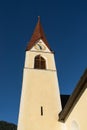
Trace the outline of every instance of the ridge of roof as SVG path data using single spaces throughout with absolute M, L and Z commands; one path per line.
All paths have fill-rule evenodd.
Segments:
M 42 39 L 46 45 L 49 49 L 51 51 L 50 47 L 47 40 L 44 32 L 43 29 L 42 24 L 41 26 L 40 16 L 38 16 L 38 21 L 35 28 L 31 38 L 29 42 L 28 43 L 26 50 L 27 52 L 29 50 L 34 46 L 35 42 L 36 42 L 40 39 Z
M 78 101 L 85 90 L 87 86 L 87 85 L 85 85 L 87 82 L 87 68 L 84 73 L 80 79 L 76 87 L 68 100 L 64 108 L 59 114 L 59 121 L 65 122 L 65 120 L 66 120 L 73 109 L 77 102 Z

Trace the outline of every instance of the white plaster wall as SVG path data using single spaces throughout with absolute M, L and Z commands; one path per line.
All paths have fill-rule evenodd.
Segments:
M 27 127 L 26 130 L 35 130 L 38 126 L 38 129 L 42 129 L 55 130 L 58 128 L 59 130 L 60 125 L 58 123 L 58 113 L 59 113 L 61 109 L 60 102 L 59 91 L 57 87 L 57 85 L 56 72 L 51 71 L 51 72 L 38 70 L 26 70 L 25 68 L 24 73 L 24 80 L 22 92 L 21 104 L 20 108 L 19 125 L 19 130 L 24 130 L 26 126 Z M 40 109 L 42 105 L 43 107 L 43 116 L 41 116 L 41 112 Z M 41 82 L 42 80 L 43 82 L 43 83 Z M 38 71 L 37 73 L 35 72 Z
M 58 114 L 61 110 L 60 94 L 59 89 L 57 76 L 55 64 L 54 57 L 53 53 L 48 53 L 27 51 L 26 53 L 25 66 L 23 76 L 23 80 L 22 91 L 20 107 L 18 125 L 18 130 L 61 130 L 61 124 L 62 123 L 58 122 Z M 32 69 L 34 68 L 34 57 L 39 54 L 46 59 L 47 70 L 36 69 Z M 43 116 L 41 116 L 41 106 L 43 106 Z
M 86 89 L 82 95 L 79 100 L 70 114 L 65 123 L 66 125 L 67 130 L 87 130 L 87 88 Z M 74 120 L 77 124 L 75 129 L 75 126 L 72 125 L 72 123 Z M 87 87 L 87 83 L 86 86 Z

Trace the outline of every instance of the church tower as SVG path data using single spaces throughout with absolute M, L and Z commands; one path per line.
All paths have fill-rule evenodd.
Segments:
M 58 122 L 58 115 L 61 110 L 61 106 L 59 88 L 58 83 L 57 72 L 55 64 L 54 55 L 53 51 L 51 50 L 47 40 L 44 33 L 40 20 L 40 18 L 38 18 L 38 22 L 37 23 L 34 31 L 30 41 L 26 49 L 25 64 L 24 66 L 23 77 L 22 91 L 21 98 L 19 114 L 18 125 L 18 130 L 60 130 L 60 125 Z

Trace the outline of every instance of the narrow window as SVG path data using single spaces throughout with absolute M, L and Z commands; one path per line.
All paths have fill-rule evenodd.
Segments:
M 43 107 L 41 105 L 41 116 L 43 116 Z
M 37 69 L 46 69 L 46 62 L 44 58 L 39 55 L 37 55 L 34 60 L 34 68 Z

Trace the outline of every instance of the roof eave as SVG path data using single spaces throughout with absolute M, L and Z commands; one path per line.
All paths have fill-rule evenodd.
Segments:
M 65 122 L 71 112 L 79 99 L 83 93 L 87 86 L 85 85 L 87 82 L 87 68 L 86 70 L 78 83 L 74 91 L 70 97 L 64 108 L 59 114 L 59 121 L 64 122 Z

